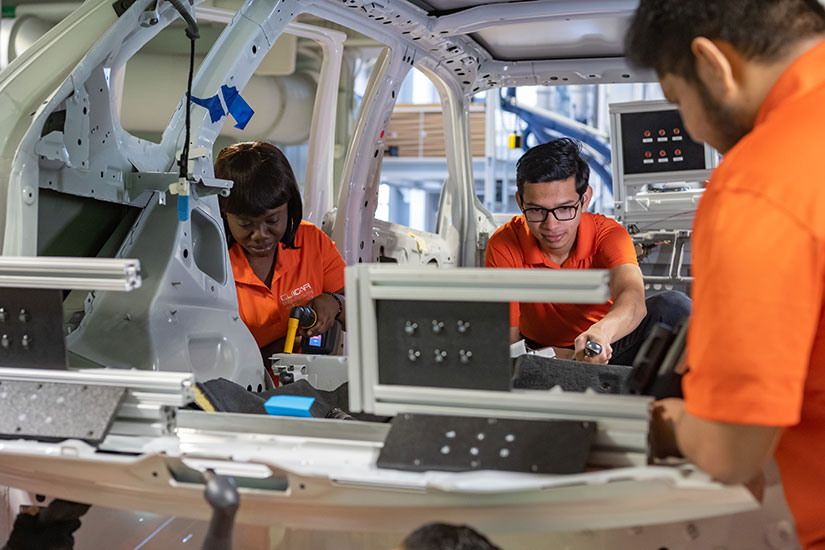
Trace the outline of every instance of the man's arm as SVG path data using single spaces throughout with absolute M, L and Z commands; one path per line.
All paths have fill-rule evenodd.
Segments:
M 641 322 L 646 314 L 643 276 L 637 264 L 620 264 L 610 269 L 610 280 L 609 284 L 612 298 L 614 302 L 607 314 L 603 318 L 577 337 L 574 343 L 576 359 L 596 363 L 607 363 L 612 354 L 611 344 L 633 331 Z M 584 356 L 583 350 L 587 341 L 593 341 L 598 343 L 603 347 L 600 355 L 588 358 Z
M 707 420 L 687 413 L 684 408 L 684 401 L 680 399 L 665 399 L 654 404 L 651 423 L 651 443 L 653 456 L 661 458 L 680 454 L 718 481 L 729 484 L 749 482 L 758 475 L 769 460 L 782 432 L 780 427 L 737 424 Z

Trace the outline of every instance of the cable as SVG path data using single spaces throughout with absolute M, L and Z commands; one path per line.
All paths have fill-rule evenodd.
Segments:
M 200 36 L 198 23 L 186 7 L 181 0 L 168 0 L 185 21 L 187 25 L 186 34 L 190 41 L 190 54 L 186 96 L 185 113 L 185 140 L 182 146 L 180 158 L 178 162 L 179 166 L 179 177 L 183 180 L 188 179 L 188 166 L 190 145 L 191 129 L 191 106 L 192 90 L 195 56 L 195 42 Z M 181 205 L 186 203 L 179 203 L 179 210 Z M 183 210 L 189 210 L 185 206 Z M 180 218 L 179 219 L 184 220 L 187 218 Z M 179 201 L 183 200 L 182 196 Z M 188 202 L 188 195 L 186 198 Z
M 190 40 L 195 40 L 200 37 L 199 32 L 199 27 L 196 21 L 183 4 L 181 0 L 168 0 L 172 6 L 176 9 L 187 24 L 187 28 L 186 33 Z
M 188 163 L 190 142 L 191 124 L 191 101 L 195 54 L 195 38 L 190 37 L 190 60 L 187 84 L 185 122 L 185 140 L 183 145 L 179 162 L 180 166 L 180 170 L 179 174 L 181 178 L 188 178 Z M 187 29 L 187 36 L 189 34 Z

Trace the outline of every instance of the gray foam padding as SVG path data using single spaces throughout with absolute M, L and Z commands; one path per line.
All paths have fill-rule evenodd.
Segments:
M 115 417 L 126 390 L 122 387 L 74 384 L 3 381 L 0 385 L 0 409 L 3 413 L 0 417 L 0 438 L 28 438 L 46 440 L 79 439 L 94 443 L 100 442 L 105 436 Z

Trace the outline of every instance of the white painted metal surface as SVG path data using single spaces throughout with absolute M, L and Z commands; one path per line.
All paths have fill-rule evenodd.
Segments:
M 490 529 L 512 531 L 546 531 L 611 528 L 708 517 L 755 509 L 755 502 L 744 487 L 722 487 L 692 469 L 665 467 L 626 468 L 568 476 L 550 476 L 487 471 L 460 473 L 432 472 L 420 473 L 378 469 L 374 464 L 387 426 L 344 421 L 296 420 L 180 411 L 177 436 L 153 443 L 153 448 L 136 457 L 95 453 L 94 449 L 77 441 L 54 444 L 8 441 L 1 444 L 0 483 L 100 505 L 205 519 L 209 514 L 197 470 L 208 467 L 237 477 L 243 498 L 237 522 L 266 525 L 287 525 L 293 528 L 342 529 L 357 531 L 405 531 L 435 519 L 486 526 Z

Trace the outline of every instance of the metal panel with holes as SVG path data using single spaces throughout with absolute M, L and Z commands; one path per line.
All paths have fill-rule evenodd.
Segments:
M 63 308 L 61 291 L 48 289 L 0 288 L 0 366 L 52 369 L 66 369 L 66 351 L 63 330 Z

